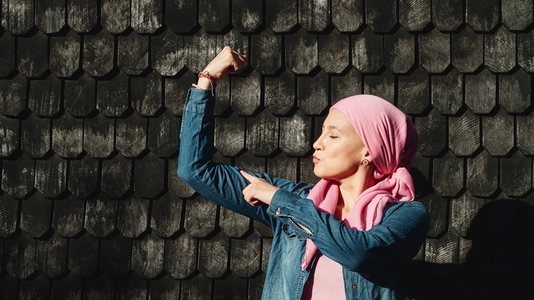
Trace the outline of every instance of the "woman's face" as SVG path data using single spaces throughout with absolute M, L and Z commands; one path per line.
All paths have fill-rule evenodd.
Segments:
M 331 110 L 323 123 L 322 132 L 320 136 L 313 145 L 315 151 L 313 156 L 314 170 L 315 175 L 324 179 L 331 179 L 340 181 L 351 176 L 355 175 L 364 158 L 368 151 L 357 133 L 343 113 L 336 110 Z

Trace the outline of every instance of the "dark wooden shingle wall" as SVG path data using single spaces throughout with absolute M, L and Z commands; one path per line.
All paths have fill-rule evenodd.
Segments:
M 215 143 L 217 160 L 295 180 L 315 182 L 310 150 L 330 104 L 352 94 L 373 93 L 390 101 L 414 118 L 421 146 L 412 164 L 419 199 L 431 212 L 432 224 L 425 244 L 406 274 L 411 299 L 519 299 L 528 294 L 534 276 L 533 139 L 532 76 L 534 69 L 533 0 L 385 0 L 379 1 L 305 0 L 1 0 L 0 41 L 0 299 L 257 299 L 260 295 L 271 243 L 269 228 L 217 206 L 192 191 L 175 176 L 182 110 L 186 93 L 199 71 L 227 44 L 250 57 L 247 69 L 219 83 Z

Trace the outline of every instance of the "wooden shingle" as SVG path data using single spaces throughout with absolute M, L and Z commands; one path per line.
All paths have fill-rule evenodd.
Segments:
M 87 280 L 84 285 L 83 293 L 84 297 L 95 299 L 110 299 L 114 296 L 115 290 L 115 282 L 109 277 L 103 274 L 98 275 L 100 276 L 95 276 L 95 280 Z
M 534 54 L 531 50 L 534 44 L 534 31 L 531 31 L 527 33 L 517 33 L 517 56 L 518 64 L 524 71 L 529 72 L 534 72 Z
M 132 251 L 132 258 L 131 267 L 134 274 L 147 279 L 153 279 L 163 272 L 164 254 L 164 240 L 160 238 L 152 232 L 140 239 L 133 240 Z
M 308 115 L 319 115 L 326 109 L 329 104 L 328 97 L 328 75 L 322 71 L 314 76 L 297 77 L 297 100 L 298 108 Z
M 75 160 L 71 160 L 69 166 L 69 177 L 68 181 L 69 187 L 69 191 L 74 195 L 79 198 L 87 198 L 94 194 L 97 190 L 98 185 L 99 167 L 99 160 L 93 158 L 89 155 L 85 155 L 83 158 Z
M 300 28 L 295 34 L 286 36 L 285 43 L 285 57 L 286 67 L 294 73 L 297 74 L 309 74 L 318 64 L 318 46 L 317 35 L 308 33 L 304 30 Z M 301 58 L 306 57 L 306 60 Z
M 480 117 L 474 114 L 469 110 L 467 110 L 459 116 L 449 116 L 449 148 L 457 157 L 470 156 L 481 146 L 481 132 Z
M 68 273 L 66 276 L 53 281 L 52 286 L 52 290 L 51 295 L 52 298 L 63 299 L 70 297 L 78 298 L 82 298 L 83 284 L 83 280 L 78 278 L 72 274 Z
M 24 198 L 33 190 L 34 182 L 35 162 L 24 153 L 14 160 L 4 160 L 2 166 L 2 172 L 1 189 L 14 198 Z
M 107 117 L 120 116 L 125 113 L 129 106 L 128 100 L 129 92 L 128 87 L 129 77 L 124 73 L 120 72 L 112 80 L 101 80 L 97 81 L 96 107 L 102 115 Z
M 505 27 L 501 27 L 499 30 L 492 34 L 484 34 L 484 65 L 491 71 L 497 73 L 505 73 L 510 71 L 517 65 L 516 44 L 516 34 L 510 32 Z
M 502 23 L 510 30 L 525 30 L 533 22 L 534 4 L 532 1 L 526 0 L 517 0 L 513 1 L 501 1 L 501 13 Z
M 465 164 L 463 158 L 455 157 L 451 151 L 448 151 L 443 157 L 433 159 L 433 182 L 432 184 L 436 191 L 443 197 L 457 197 L 464 187 L 463 179 L 465 171 Z
M 134 161 L 134 190 L 137 195 L 143 198 L 155 198 L 157 195 L 162 193 L 164 189 L 165 161 L 158 157 L 154 153 L 150 153 L 145 156 Z
M 130 25 L 131 5 L 130 0 L 101 0 L 101 24 L 109 33 L 116 34 L 123 33 Z
M 38 116 L 50 117 L 59 113 L 61 109 L 61 93 L 62 85 L 61 81 L 52 75 L 50 75 L 44 80 L 35 80 L 31 81 L 28 99 L 28 107 L 34 114 Z
M 340 100 L 353 95 L 361 94 L 363 90 L 362 76 L 360 72 L 353 67 L 351 67 L 345 74 L 340 76 L 334 75 L 330 76 L 330 97 L 332 104 Z
M 197 258 L 198 254 L 198 240 L 190 237 L 187 233 L 183 233 L 174 239 L 170 239 L 165 241 L 164 262 L 164 270 L 175 279 L 184 279 L 190 276 L 196 272 Z
M 48 37 L 41 32 L 39 32 L 30 37 L 21 37 L 17 39 L 17 61 L 18 71 L 27 78 L 31 78 L 40 77 L 48 68 Z M 35 49 L 39 49 L 41 51 L 35 51 Z
M 253 233 L 244 239 L 231 239 L 231 248 L 230 269 L 237 277 L 247 278 L 251 277 L 260 270 L 261 262 L 261 237 Z
M 204 239 L 199 240 L 199 252 L 198 271 L 204 276 L 208 278 L 220 278 L 227 272 L 228 266 L 228 262 L 230 251 L 230 242 L 228 237 L 224 233 L 220 233 L 208 240 Z
M 246 278 L 242 278 L 237 276 L 232 273 L 227 277 L 223 280 L 214 280 L 213 291 L 214 294 L 219 296 L 223 299 L 228 299 L 234 297 L 240 299 L 244 299 L 248 294 L 248 281 Z
M 64 113 L 61 117 L 52 121 L 52 148 L 57 155 L 63 158 L 74 158 L 80 155 L 83 150 L 83 120 L 74 118 L 67 113 Z
M 149 200 L 140 198 L 135 194 L 124 199 L 119 200 L 119 210 L 117 218 L 117 227 L 122 234 L 123 235 L 128 238 L 137 238 L 139 237 L 148 230 L 148 223 L 150 204 Z
M 450 34 L 443 33 L 436 29 L 434 29 L 426 34 L 419 35 L 419 56 L 420 66 L 430 73 L 441 73 L 445 71 L 451 63 L 451 47 L 450 49 L 451 41 Z
M 129 158 L 134 158 L 138 156 L 147 149 L 147 119 L 141 117 L 135 112 L 134 112 L 126 118 L 117 120 L 116 127 L 116 133 L 115 146 L 122 156 Z
M 149 299 L 179 299 L 181 288 L 181 281 L 175 280 L 168 274 L 156 280 L 150 281 Z
M 114 237 L 106 239 L 102 239 L 101 244 L 100 259 L 99 257 L 100 266 L 100 270 L 106 275 L 112 278 L 117 279 L 124 278 L 131 270 L 130 266 L 131 262 L 132 244 L 132 239 L 126 238 L 123 235 L 119 234 Z
M 36 244 L 36 258 L 35 269 L 46 277 L 52 279 L 56 279 L 66 272 L 67 268 L 67 260 L 68 240 L 56 234 L 54 234 L 51 238 L 44 240 L 38 240 Z
M 297 0 L 275 0 L 273 1 L 267 1 L 265 5 L 266 5 L 266 22 L 267 26 L 274 32 L 279 33 L 288 32 L 294 28 L 298 23 L 298 15 Z
M 197 25 L 198 9 L 197 5 L 197 1 L 181 0 L 169 0 L 165 2 L 164 13 L 165 11 L 165 25 L 169 28 L 175 32 L 182 33 L 189 32 Z
M 522 197 L 529 191 L 532 189 L 532 158 L 524 155 L 520 152 L 516 152 L 510 157 L 504 157 L 500 159 L 501 164 L 500 167 L 500 187 L 504 194 L 510 197 Z
M 459 72 L 466 73 L 475 72 L 484 62 L 484 38 L 483 36 L 472 31 L 469 27 L 466 27 L 459 32 L 451 35 L 452 64 Z
M 257 30 L 263 23 L 263 0 L 234 0 L 231 2 L 232 12 L 232 23 L 235 28 L 240 32 L 253 32 Z
M 83 43 L 83 61 L 82 66 L 86 74 L 95 77 L 103 77 L 110 73 L 114 67 L 114 55 L 115 39 L 106 29 L 102 29 L 97 34 L 93 35 L 84 36 Z
M 74 117 L 85 117 L 95 110 L 96 104 L 96 84 L 94 79 L 85 74 L 76 80 L 64 80 L 64 94 L 63 103 L 65 111 Z
M 190 198 L 195 192 L 194 190 L 179 178 L 176 176 L 177 170 L 177 164 L 178 158 L 167 159 L 168 164 L 167 167 L 168 173 L 167 177 L 169 190 L 173 192 L 177 197 L 184 198 Z
M 24 34 L 31 30 L 34 26 L 34 15 L 35 5 L 34 0 L 5 0 L 1 2 L 2 6 L 2 21 L 1 25 L 9 32 L 13 34 Z
M 250 64 L 254 69 L 257 72 L 261 74 L 275 74 L 282 67 L 282 60 L 283 52 L 279 50 L 282 48 L 282 36 L 274 33 L 269 29 L 267 28 L 260 33 L 251 37 L 251 51 Z
M 186 72 L 179 78 L 163 78 L 164 82 L 164 104 L 166 108 L 172 112 L 175 116 L 182 116 L 183 110 L 189 89 L 192 87 L 192 83 L 194 83 L 198 80 L 197 75 L 190 72 Z M 218 90 L 217 91 L 217 96 L 222 93 Z M 222 82 L 226 82 L 229 80 L 227 79 L 220 81 Z
M 430 108 L 430 84 L 429 75 L 423 68 L 419 68 L 410 74 L 404 75 L 399 75 L 397 78 L 398 82 L 397 91 L 397 107 L 407 114 L 421 114 Z
M 80 69 L 81 37 L 71 29 L 65 36 L 51 37 L 50 40 L 50 47 L 49 70 L 57 77 L 70 77 Z
M 67 169 L 67 161 L 55 155 L 45 160 L 37 160 L 35 168 L 35 186 L 36 190 L 42 193 L 46 197 L 52 198 L 57 197 L 61 194 L 66 191 Z
M 7 116 L 16 116 L 20 114 L 26 107 L 27 80 L 21 74 L 17 74 L 13 79 L 9 80 L 0 80 L 0 114 Z
M 142 116 L 152 116 L 156 114 L 162 106 L 163 95 L 162 86 L 162 77 L 156 72 L 150 72 L 147 76 L 133 77 L 131 79 L 131 106 Z
M 143 279 L 136 275 L 132 275 L 124 279 L 117 281 L 116 285 L 116 289 L 117 297 L 121 299 L 125 299 L 138 300 L 147 299 L 148 289 L 148 281 Z
M 114 199 L 108 198 L 103 194 L 99 194 L 98 196 L 87 200 L 86 205 L 84 225 L 85 230 L 91 235 L 96 238 L 104 238 L 112 234 L 116 229 L 116 219 L 118 208 L 118 200 Z
M 220 32 L 222 31 L 231 24 L 230 11 L 230 0 L 213 1 L 207 0 L 199 0 L 199 7 L 203 7 L 199 12 L 199 23 L 203 29 L 209 32 Z
M 251 228 L 251 220 L 250 218 L 227 209 L 221 206 L 219 216 L 219 226 L 224 233 L 228 236 L 234 238 L 240 238 L 244 236 Z
M 130 183 L 131 183 L 132 161 L 125 158 L 121 155 L 117 155 L 111 159 L 106 159 L 102 161 L 101 189 L 107 196 L 115 198 L 119 198 L 126 194 L 131 188 Z
M 20 292 L 19 296 L 26 299 L 31 298 L 43 299 L 50 296 L 51 291 L 50 280 L 41 275 L 36 275 L 38 276 L 21 281 L 20 288 L 21 292 Z
M 414 182 L 415 194 L 417 200 L 420 197 L 430 191 L 430 158 L 423 157 L 418 151 L 412 159 L 410 165 L 410 173 Z
M 8 33 L 4 33 L 0 38 L 0 76 L 6 77 L 16 69 L 15 62 L 16 49 L 15 48 L 16 42 L 15 37 Z
M 0 229 L 0 237 L 5 238 L 12 236 L 17 231 L 18 227 L 18 216 L 20 208 L 20 201 L 16 200 L 11 197 L 6 193 L 2 193 L 0 196 L 0 211 L 4 212 L 0 216 L 0 220 L 3 225 Z M 3 244 L 3 239 L 0 243 Z
M 514 116 L 507 113 L 502 109 L 492 116 L 482 116 L 482 144 L 487 151 L 493 156 L 506 156 L 514 147 Z
M 32 114 L 25 120 L 21 121 L 21 149 L 32 158 L 39 158 L 45 156 L 49 151 L 51 146 L 50 143 L 50 128 L 51 124 L 49 119 L 39 118 Z M 3 130 L 5 138 L 5 146 L 2 146 L 3 153 L 10 154 L 9 150 L 14 151 L 18 146 L 18 125 L 15 119 L 8 122 L 1 122 L 6 126 Z
M 99 9 L 97 0 L 68 0 L 67 5 L 67 22 L 70 27 L 75 31 L 79 33 L 86 33 L 91 31 L 98 23 L 98 11 Z
M 312 122 L 312 118 L 305 115 L 302 111 L 299 111 L 289 118 L 282 117 L 280 120 L 280 147 L 285 154 L 292 156 L 302 156 L 309 152 L 312 148 L 311 142 Z
M 454 31 L 463 24 L 465 12 L 463 0 L 432 0 L 432 21 L 436 28 L 437 28 L 441 31 Z
M 457 199 L 451 200 L 451 220 L 452 218 L 451 228 L 461 236 L 466 237 L 470 226 L 479 211 L 481 207 L 485 205 L 485 200 L 483 199 L 473 197 L 469 192 L 467 192 Z
M 516 128 L 516 145 L 520 151 L 527 155 L 534 155 L 534 139 L 532 139 L 532 128 L 534 128 L 534 119 L 531 114 L 527 116 L 517 115 L 516 120 L 517 125 Z
M 163 25 L 162 22 L 163 15 L 162 14 L 163 7 L 161 1 L 153 0 L 131 0 L 131 20 L 130 24 L 133 29 L 139 33 L 153 33 L 157 30 Z
M 399 17 L 399 21 L 400 25 L 404 27 L 408 31 L 413 32 L 418 31 L 422 31 L 431 21 L 431 14 L 432 0 L 398 0 Z
M 80 278 L 88 278 L 93 275 L 98 271 L 98 256 L 99 240 L 93 237 L 88 232 L 79 237 L 69 240 L 68 255 L 68 268 L 74 275 Z
M 369 27 L 373 32 L 382 33 L 387 33 L 391 31 L 398 21 L 397 16 L 397 0 L 388 0 L 377 2 L 379 1 L 366 0 L 365 3 L 366 18 L 366 22 Z
M 216 222 L 216 217 L 218 208 L 216 204 L 201 196 L 198 196 L 193 199 L 189 199 L 184 203 L 186 204 L 185 213 L 184 227 L 190 236 L 196 238 L 203 238 L 207 236 L 215 230 Z
M 231 106 L 234 111 L 239 115 L 253 115 L 257 111 L 261 104 L 261 77 L 258 73 L 254 72 L 245 77 L 232 77 L 232 85 Z
M 352 35 L 352 63 L 355 68 L 363 73 L 374 73 L 379 71 L 384 66 L 384 39 L 382 35 L 375 34 L 372 30 L 367 28 L 360 34 L 356 35 Z
M 291 111 L 295 107 L 296 101 L 296 83 L 295 76 L 290 72 L 285 71 L 277 77 L 264 77 L 264 107 L 274 115 L 284 115 Z
M 453 231 L 449 231 L 448 233 L 442 236 L 438 239 L 427 239 L 425 245 L 425 261 L 438 264 L 456 264 L 458 260 L 459 245 L 459 239 L 457 233 Z M 441 276 L 445 277 L 450 276 L 450 272 L 452 271 L 452 267 L 448 268 L 437 268 L 438 273 L 430 274 L 436 276 Z
M 483 71 L 475 75 L 465 75 L 465 104 L 476 114 L 489 114 L 495 107 L 497 103 L 497 77 L 486 69 L 483 70 Z
M 466 11 L 465 16 L 467 25 L 471 27 L 474 31 L 481 32 L 487 32 L 491 31 L 498 25 L 499 21 L 499 11 L 500 9 L 498 0 L 466 0 Z
M 43 197 L 40 193 L 34 193 L 30 198 L 21 202 L 20 223 L 20 227 L 22 230 L 33 238 L 39 238 L 46 234 L 50 230 L 51 226 L 52 205 L 52 201 Z
M 151 39 L 151 48 L 152 54 L 151 58 L 152 66 L 161 76 L 174 76 L 184 68 L 185 64 L 186 54 L 184 53 L 186 49 L 184 43 L 183 36 L 176 35 L 172 30 L 168 29 Z
M 42 32 L 47 33 L 56 33 L 60 31 L 66 24 L 66 4 L 65 0 L 52 0 L 48 1 L 35 1 L 35 24 Z
M 413 66 L 415 62 L 415 37 L 403 29 L 401 28 L 391 35 L 385 35 L 384 40 L 384 52 L 386 67 L 394 73 L 407 73 Z
M 118 37 L 118 43 L 117 66 L 124 72 L 129 75 L 139 75 L 148 68 L 149 60 L 149 36 L 141 35 L 135 32 L 132 32 L 127 35 L 122 35 Z
M 217 118 L 216 120 L 214 132 L 215 135 L 214 140 L 214 146 L 222 155 L 231 157 L 236 155 L 244 149 L 245 145 L 245 118 L 237 116 L 235 113 L 226 118 Z
M 454 69 L 447 74 L 441 75 L 431 75 L 431 104 L 443 114 L 449 115 L 453 115 L 459 112 L 463 105 L 463 97 L 462 93 L 463 89 L 463 76 Z
M 166 110 L 156 118 L 150 119 L 149 121 L 148 144 L 150 150 L 159 157 L 175 157 L 178 151 L 179 145 L 179 138 L 181 122 L 181 118 L 174 116 L 170 111 Z
M 268 156 L 278 148 L 279 138 L 279 119 L 275 117 L 267 111 L 263 111 L 256 118 L 248 120 L 246 134 L 246 147 L 251 153 L 257 156 Z
M 201 275 L 198 275 L 187 281 L 182 281 L 182 286 L 181 297 L 185 299 L 209 299 L 212 292 L 212 280 Z
M 273 177 L 284 178 L 292 181 L 297 183 L 297 173 L 298 159 L 295 157 L 291 157 L 284 153 L 279 153 L 276 157 L 267 159 L 267 168 L 266 172 Z
M 483 150 L 474 157 L 467 158 L 466 177 L 466 187 L 470 194 L 476 197 L 490 197 L 498 190 L 499 160 L 497 157 L 493 157 L 488 151 Z
M 519 69 L 515 73 L 508 75 L 509 74 L 499 76 L 499 83 L 498 101 L 502 108 L 503 108 L 509 113 L 522 113 L 532 106 L 531 93 L 532 89 L 531 84 L 531 75 L 527 74 L 523 70 Z
M 84 120 L 84 149 L 92 158 L 105 158 L 110 156 L 114 149 L 115 123 L 113 119 L 106 118 L 100 114 L 99 114 L 92 118 L 88 118 Z
M 24 279 L 30 277 L 35 271 L 35 261 L 36 241 L 24 233 L 22 233 L 14 238 L 5 240 L 5 260 L 11 262 L 5 265 L 5 272 L 10 276 L 17 279 Z
M 75 198 L 74 196 L 70 196 L 65 199 L 54 201 L 54 208 L 52 224 L 55 235 L 66 238 L 73 238 L 83 231 L 83 224 L 85 212 L 85 200 Z
M 162 238 L 172 238 L 182 227 L 182 220 L 184 201 L 172 193 L 168 192 L 157 199 L 152 200 L 152 203 L 150 217 L 150 227 L 156 235 Z
M 350 64 L 350 50 L 349 46 L 350 42 L 350 36 L 346 34 L 342 34 L 335 29 L 330 34 L 326 35 L 318 35 L 318 48 L 319 66 L 327 73 L 342 73 Z
M 363 76 L 363 93 L 375 95 L 384 99 L 390 102 L 390 103 L 394 103 L 395 99 L 395 89 L 396 79 L 394 74 L 390 72 L 386 71 L 379 75 L 367 75 Z
M 341 32 L 354 32 L 358 30 L 362 25 L 364 21 L 364 0 L 345 1 L 343 0 L 331 0 L 331 12 L 332 24 Z
M 319 31 L 323 31 L 330 23 L 330 12 L 331 10 L 330 5 L 330 1 L 318 0 L 311 0 L 307 1 L 298 1 L 298 12 L 299 24 L 308 31 L 316 32 Z

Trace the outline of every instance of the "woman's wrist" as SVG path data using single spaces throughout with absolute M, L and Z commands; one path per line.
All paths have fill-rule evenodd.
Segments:
M 216 85 L 216 81 L 214 81 L 210 72 L 205 70 L 198 74 L 198 78 L 197 87 L 203 89 L 213 89 Z

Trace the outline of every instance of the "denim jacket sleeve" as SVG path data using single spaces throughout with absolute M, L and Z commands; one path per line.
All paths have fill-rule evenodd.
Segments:
M 239 168 L 213 162 L 213 129 L 214 117 L 213 112 L 215 100 L 211 90 L 195 89 L 190 89 L 184 111 L 180 136 L 180 149 L 179 153 L 177 175 L 195 190 L 212 201 L 229 209 L 257 220 L 271 226 L 272 219 L 266 212 L 265 207 L 252 206 L 245 201 L 241 191 L 249 184 L 239 172 Z M 258 173 L 254 176 L 263 178 L 268 182 L 282 189 L 291 190 L 298 189 L 299 185 L 287 180 L 276 178 L 272 178 L 263 173 Z
M 286 233 L 290 235 L 295 233 L 302 238 L 310 238 L 322 253 L 340 264 L 348 270 L 372 276 L 391 269 L 415 256 L 424 240 L 429 227 L 429 213 L 421 203 L 416 201 L 395 203 L 387 206 L 380 224 L 376 225 L 367 231 L 360 231 L 349 227 L 343 222 L 335 219 L 333 215 L 319 211 L 315 207 L 312 201 L 280 189 L 275 194 L 267 211 L 271 215 L 286 225 Z

